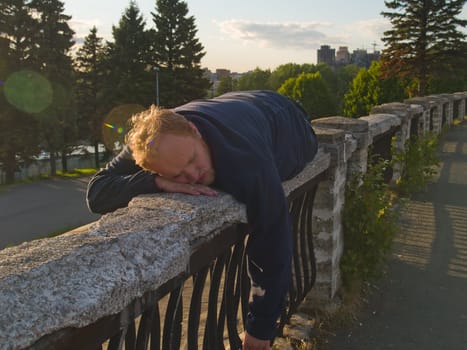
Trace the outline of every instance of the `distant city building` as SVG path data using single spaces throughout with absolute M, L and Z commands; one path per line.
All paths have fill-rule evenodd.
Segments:
M 347 46 L 341 46 L 336 53 L 336 64 L 339 66 L 346 65 L 350 63 L 350 54 Z
M 356 49 L 358 50 L 354 50 L 351 56 L 351 61 L 350 63 L 354 64 L 360 67 L 369 68 L 371 64 L 371 62 L 379 60 L 380 54 L 378 51 L 372 52 L 374 53 L 369 53 L 364 49 Z
M 223 77 L 227 77 L 230 76 L 231 72 L 230 70 L 226 69 L 216 69 L 216 72 L 217 80 L 221 80 Z
M 334 66 L 335 64 L 335 49 L 333 49 L 328 45 L 322 45 L 320 49 L 317 50 L 317 63 L 326 63 L 330 66 Z
M 334 68 L 342 66 L 349 64 L 354 64 L 360 67 L 369 68 L 371 64 L 371 62 L 379 60 L 380 52 L 375 50 L 373 53 L 369 53 L 364 49 L 358 49 L 353 51 L 351 55 L 349 52 L 348 47 L 344 46 L 339 47 L 338 51 L 332 48 L 328 45 L 321 45 L 320 49 L 317 50 L 317 63 L 325 63 Z M 377 44 L 373 44 L 374 46 Z

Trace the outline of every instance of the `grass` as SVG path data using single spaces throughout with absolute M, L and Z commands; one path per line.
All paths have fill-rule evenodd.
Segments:
M 69 178 L 74 178 L 91 175 L 95 173 L 98 170 L 95 168 L 76 168 L 71 171 L 66 172 L 58 171 L 56 173 L 58 177 Z
M 65 172 L 57 171 L 55 176 L 51 176 L 50 174 L 43 174 L 34 177 L 30 177 L 17 181 L 13 183 L 5 184 L 0 184 L 0 192 L 4 191 L 10 186 L 16 184 L 22 184 L 31 183 L 42 180 L 46 180 L 54 178 L 72 179 L 75 178 L 92 175 L 99 170 L 95 168 L 76 168 L 71 171 Z

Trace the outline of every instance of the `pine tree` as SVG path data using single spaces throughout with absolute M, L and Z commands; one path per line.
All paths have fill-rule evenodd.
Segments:
M 97 28 L 94 26 L 84 40 L 84 44 L 78 51 L 75 58 L 77 107 L 81 122 L 80 129 L 80 136 L 83 138 L 90 138 L 95 150 L 95 167 L 99 169 L 99 150 L 98 146 L 101 139 L 103 117 L 109 108 L 104 89 L 108 73 L 105 68 L 104 61 L 105 49 L 103 43 L 103 39 L 97 35 Z
M 128 7 L 124 12 L 119 22 L 118 26 L 113 26 L 112 30 L 114 42 L 108 43 L 108 62 L 111 73 L 110 83 L 111 83 L 114 105 L 129 104 L 138 104 L 147 106 L 154 101 L 154 81 L 150 66 L 153 60 L 148 31 L 145 30 L 146 23 L 135 2 L 131 1 Z
M 203 75 L 200 63 L 205 54 L 203 46 L 196 37 L 197 31 L 194 16 L 188 16 L 188 8 L 187 3 L 179 0 L 156 0 L 156 12 L 152 14 L 155 26 L 154 37 L 155 61 L 160 70 L 161 84 L 161 104 L 167 107 L 173 107 L 197 98 L 205 97 L 210 86 L 210 82 Z
M 430 78 L 453 72 L 458 68 L 466 64 L 467 51 L 465 39 L 466 35 L 459 29 L 466 27 L 467 21 L 458 17 L 467 1 L 463 0 L 393 0 L 384 2 L 389 11 L 382 12 L 382 16 L 388 17 L 392 25 L 392 29 L 385 32 L 382 39 L 386 46 L 382 53 L 381 60 L 383 64 L 382 71 L 385 76 L 398 76 L 409 81 L 413 80 L 418 84 L 417 95 L 425 96 Z
M 5 179 L 7 183 L 13 182 L 15 173 L 21 162 L 27 162 L 34 155 L 38 153 L 37 124 L 31 112 L 39 110 L 44 105 L 38 105 L 35 90 L 36 85 L 28 77 L 33 74 L 32 51 L 35 46 L 35 34 L 37 30 L 37 22 L 33 17 L 26 1 L 22 0 L 1 0 L 0 5 L 0 160 L 1 166 L 5 173 Z M 22 82 L 30 83 L 22 86 Z
M 77 130 L 76 120 L 77 116 L 73 109 L 74 98 L 72 89 L 73 83 L 73 72 L 70 51 L 74 44 L 73 37 L 74 33 L 67 23 L 72 18 L 64 13 L 64 3 L 58 0 L 32 0 L 30 5 L 38 21 L 37 49 L 34 54 L 34 59 L 37 63 L 41 72 L 50 82 L 52 86 L 54 99 L 51 105 L 38 115 L 42 137 L 42 143 L 45 149 L 49 151 L 50 155 L 51 175 L 55 175 L 56 171 L 55 158 L 57 154 L 61 154 L 62 170 L 67 171 L 67 156 L 71 147 L 76 140 Z

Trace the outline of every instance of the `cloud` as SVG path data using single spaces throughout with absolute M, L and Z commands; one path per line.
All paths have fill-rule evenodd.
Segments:
M 359 21 L 349 24 L 345 29 L 357 33 L 360 37 L 374 38 L 378 39 L 382 37 L 385 31 L 389 30 L 391 27 L 391 23 L 385 18 L 374 18 L 376 19 L 371 19 Z
M 329 36 L 322 31 L 332 25 L 330 23 L 304 22 L 263 23 L 234 19 L 216 23 L 222 32 L 234 39 L 239 40 L 247 44 L 252 43 L 261 47 L 270 48 L 299 49 L 304 49 L 317 48 L 323 44 L 341 44 L 344 42 L 343 38 Z
M 75 32 L 74 39 L 77 46 L 81 46 L 84 42 L 84 38 L 89 34 L 92 27 L 95 26 L 98 28 L 101 26 L 101 22 L 98 20 L 75 20 L 73 19 L 68 22 L 70 27 Z M 97 35 L 105 38 L 107 36 L 98 30 Z

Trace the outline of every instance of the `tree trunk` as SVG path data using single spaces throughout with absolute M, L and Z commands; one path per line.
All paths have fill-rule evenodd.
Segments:
M 98 141 L 95 141 L 94 144 L 94 153 L 95 165 L 96 169 L 99 169 L 100 165 L 99 158 L 99 145 Z
M 56 152 L 52 151 L 50 153 L 50 174 L 51 176 L 55 176 L 56 174 L 56 158 L 55 153 Z
M 15 172 L 17 164 L 16 163 L 15 153 L 11 151 L 7 151 L 7 155 L 6 155 L 4 164 L 5 178 L 5 182 L 8 184 L 13 183 L 15 179 Z
M 65 150 L 62 150 L 61 155 L 61 159 L 62 169 L 63 173 L 64 173 L 68 172 L 67 159 L 67 155 Z

